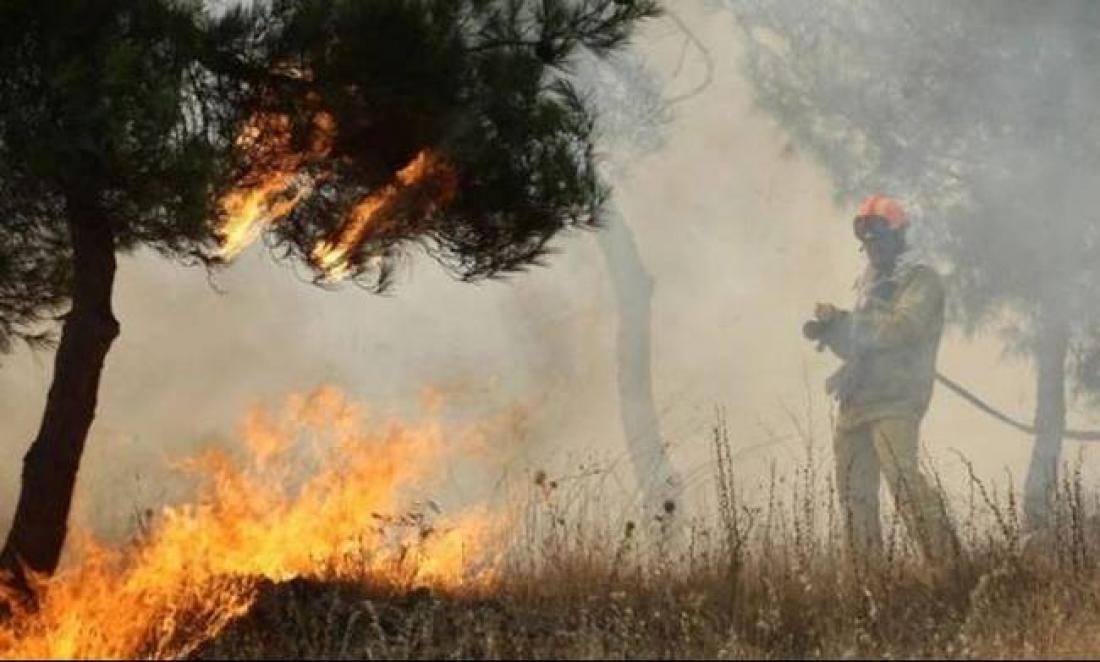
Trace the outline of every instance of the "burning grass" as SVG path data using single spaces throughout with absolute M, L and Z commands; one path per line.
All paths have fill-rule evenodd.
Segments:
M 487 540 L 497 523 L 484 513 L 473 511 L 446 516 L 409 503 L 409 491 L 431 483 L 452 452 L 465 452 L 478 443 L 477 431 L 444 435 L 438 423 L 404 426 L 391 421 L 368 423 L 366 411 L 333 389 L 321 389 L 306 397 L 292 397 L 281 417 L 258 409 L 247 418 L 243 431 L 245 444 L 239 457 L 215 447 L 181 463 L 181 469 L 193 473 L 200 482 L 196 498 L 190 503 L 165 509 L 135 544 L 119 548 L 101 545 L 85 535 L 76 540 L 78 562 L 38 588 L 43 597 L 37 612 L 17 614 L 0 632 L 0 653 L 7 657 L 179 657 L 217 634 L 227 623 L 249 611 L 261 582 L 313 576 L 333 580 L 370 577 L 373 581 L 401 586 L 421 583 L 432 586 L 474 588 L 491 581 L 493 547 Z
M 895 520 L 882 555 L 863 559 L 844 548 L 827 480 L 815 475 L 812 462 L 773 488 L 761 507 L 745 502 L 730 463 L 729 441 L 720 426 L 715 432 L 717 513 L 684 522 L 679 508 L 636 520 L 607 510 L 599 470 L 572 481 L 537 473 L 504 513 L 460 512 L 445 518 L 429 504 L 409 509 L 413 488 L 427 488 L 448 455 L 477 445 L 477 431 L 445 437 L 439 425 L 370 424 L 365 412 L 331 389 L 307 397 L 294 399 L 281 417 L 257 410 L 244 425 L 249 450 L 240 457 L 212 451 L 186 463 L 206 479 L 193 504 L 169 509 L 131 546 L 112 550 L 85 541 L 84 561 L 48 583 L 41 611 L 17 616 L 0 631 L 0 652 L 6 657 L 486 657 L 1094 657 L 1100 649 L 1100 529 L 1087 517 L 1080 477 L 1071 471 L 1056 500 L 1055 526 L 1043 537 L 1023 537 L 1012 497 L 997 499 L 976 480 L 970 510 L 956 519 L 965 553 L 940 568 L 921 563 Z
M 1013 531 L 967 529 L 967 554 L 942 568 L 930 569 L 916 557 L 896 526 L 882 558 L 854 559 L 822 523 L 806 519 L 806 513 L 829 511 L 803 502 L 771 511 L 739 507 L 728 521 L 735 529 L 699 522 L 678 524 L 666 517 L 611 526 L 609 514 L 584 515 L 587 497 L 537 486 L 490 591 L 476 595 L 422 589 L 395 592 L 363 585 L 300 581 L 267 586 L 255 608 L 199 651 L 217 657 L 615 658 L 996 657 L 1094 657 L 1100 648 L 1100 573 L 1091 559 L 1100 547 L 1097 530 L 1083 520 L 1064 518 L 1049 540 L 1025 543 Z M 1014 522 L 1004 503 L 999 506 L 1007 524 Z M 1066 516 L 1074 506 L 1062 500 Z

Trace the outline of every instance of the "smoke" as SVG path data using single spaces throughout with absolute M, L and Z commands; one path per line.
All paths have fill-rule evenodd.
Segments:
M 78 483 L 77 518 L 112 536 L 127 530 L 133 510 L 173 497 L 183 487 L 167 479 L 166 461 L 207 444 L 227 443 L 247 406 L 330 382 L 375 409 L 416 417 L 423 388 L 439 389 L 444 416 L 467 420 L 507 414 L 515 418 L 509 433 L 496 435 L 493 466 L 454 476 L 448 492 L 455 499 L 484 496 L 499 477 L 541 468 L 566 474 L 592 459 L 625 464 L 615 382 L 615 307 L 602 255 L 592 234 L 576 231 L 560 238 L 549 267 L 474 286 L 452 280 L 425 258 L 411 261 L 391 295 L 379 297 L 351 288 L 333 292 L 311 288 L 288 267 L 253 249 L 210 283 L 206 274 L 142 253 L 121 260 L 116 309 L 123 331 L 108 360 L 99 407 Z M 616 202 L 634 233 L 655 286 L 653 302 L 653 375 L 657 406 L 672 455 L 693 494 L 704 501 L 709 488 L 710 436 L 716 406 L 724 408 L 748 487 L 765 482 L 772 461 L 786 468 L 803 457 L 806 437 L 816 445 L 818 462 L 829 453 L 829 405 L 821 383 L 836 364 L 803 340 L 798 330 L 817 300 L 849 306 L 861 259 L 848 225 L 852 210 L 833 205 L 833 183 L 814 159 L 791 149 L 782 128 L 754 106 L 753 92 L 742 72 L 740 35 L 728 14 L 697 0 L 677 3 L 677 13 L 711 51 L 716 69 L 705 92 L 676 106 L 659 149 L 632 158 L 628 175 L 616 181 Z M 1021 475 L 1030 450 L 1029 441 L 938 391 L 924 426 L 925 447 L 932 461 L 957 469 L 952 447 L 972 458 L 983 476 Z M 15 507 L 20 459 L 33 436 L 49 382 L 52 356 L 17 351 L 0 366 L 0 428 L 8 462 L 0 470 L 0 525 Z M 947 334 L 939 365 L 1008 410 L 1026 413 L 1034 400 L 1028 364 L 1001 358 L 996 342 Z M 668 95 L 690 88 L 703 63 L 689 52 L 680 67 L 683 34 L 667 22 L 645 26 L 637 40 L 638 53 L 669 80 Z

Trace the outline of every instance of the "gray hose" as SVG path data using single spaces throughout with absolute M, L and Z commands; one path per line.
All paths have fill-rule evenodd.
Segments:
M 977 408 L 998 420 L 1022 432 L 1032 435 L 1036 433 L 1036 427 L 1025 424 L 1008 416 L 982 400 L 976 395 L 961 385 L 937 371 L 936 379 L 949 389 Z M 1100 430 L 1075 430 L 1067 429 L 1062 432 L 1063 438 L 1076 441 L 1100 441 Z

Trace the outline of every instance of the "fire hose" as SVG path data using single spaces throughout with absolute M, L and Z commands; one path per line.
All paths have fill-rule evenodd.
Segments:
M 1032 435 L 1036 434 L 1037 430 L 1035 426 L 1026 424 L 1009 416 L 991 405 L 962 385 L 937 371 L 935 377 L 937 381 L 979 410 L 1021 432 Z M 1076 441 L 1100 441 L 1100 430 L 1084 430 L 1066 429 L 1061 433 L 1064 439 Z M 820 322 L 810 321 L 803 327 L 803 335 L 808 339 L 818 341 L 817 351 L 824 351 L 825 345 L 821 340 L 821 329 Z
M 1028 425 L 1012 418 L 991 406 L 969 390 L 937 371 L 935 376 L 938 381 L 959 396 L 980 410 L 1000 421 L 1022 432 L 1034 435 L 1037 431 L 1034 426 Z M 1067 429 L 1062 432 L 1062 438 L 1077 441 L 1100 441 L 1100 430 L 1081 430 Z

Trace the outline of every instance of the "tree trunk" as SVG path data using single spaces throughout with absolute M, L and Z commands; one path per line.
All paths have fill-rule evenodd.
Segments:
M 1052 491 L 1055 487 L 1066 422 L 1065 367 L 1069 341 L 1069 327 L 1068 318 L 1057 303 L 1049 303 L 1042 308 L 1036 352 L 1037 392 L 1035 426 L 1035 441 L 1025 484 L 1024 507 L 1027 524 L 1030 529 L 1042 528 L 1049 523 Z
M 647 507 L 655 507 L 679 496 L 680 480 L 672 464 L 660 433 L 658 417 L 654 401 L 651 371 L 651 305 L 653 279 L 642 263 L 634 237 L 617 208 L 609 203 L 606 216 L 607 226 L 598 236 L 601 249 L 605 258 L 618 309 L 617 352 L 617 376 L 622 426 L 637 480 Z
M 67 523 L 77 473 L 86 437 L 94 417 L 101 374 L 106 354 L 120 330 L 110 305 L 116 266 L 113 229 L 94 198 L 68 199 L 67 210 L 73 253 L 72 306 L 64 321 L 55 359 L 54 373 L 39 431 L 24 459 L 21 490 L 12 526 L 0 557 L 0 572 L 9 572 L 11 585 L 28 597 L 32 597 L 26 571 L 49 576 L 56 569 L 67 531 Z

